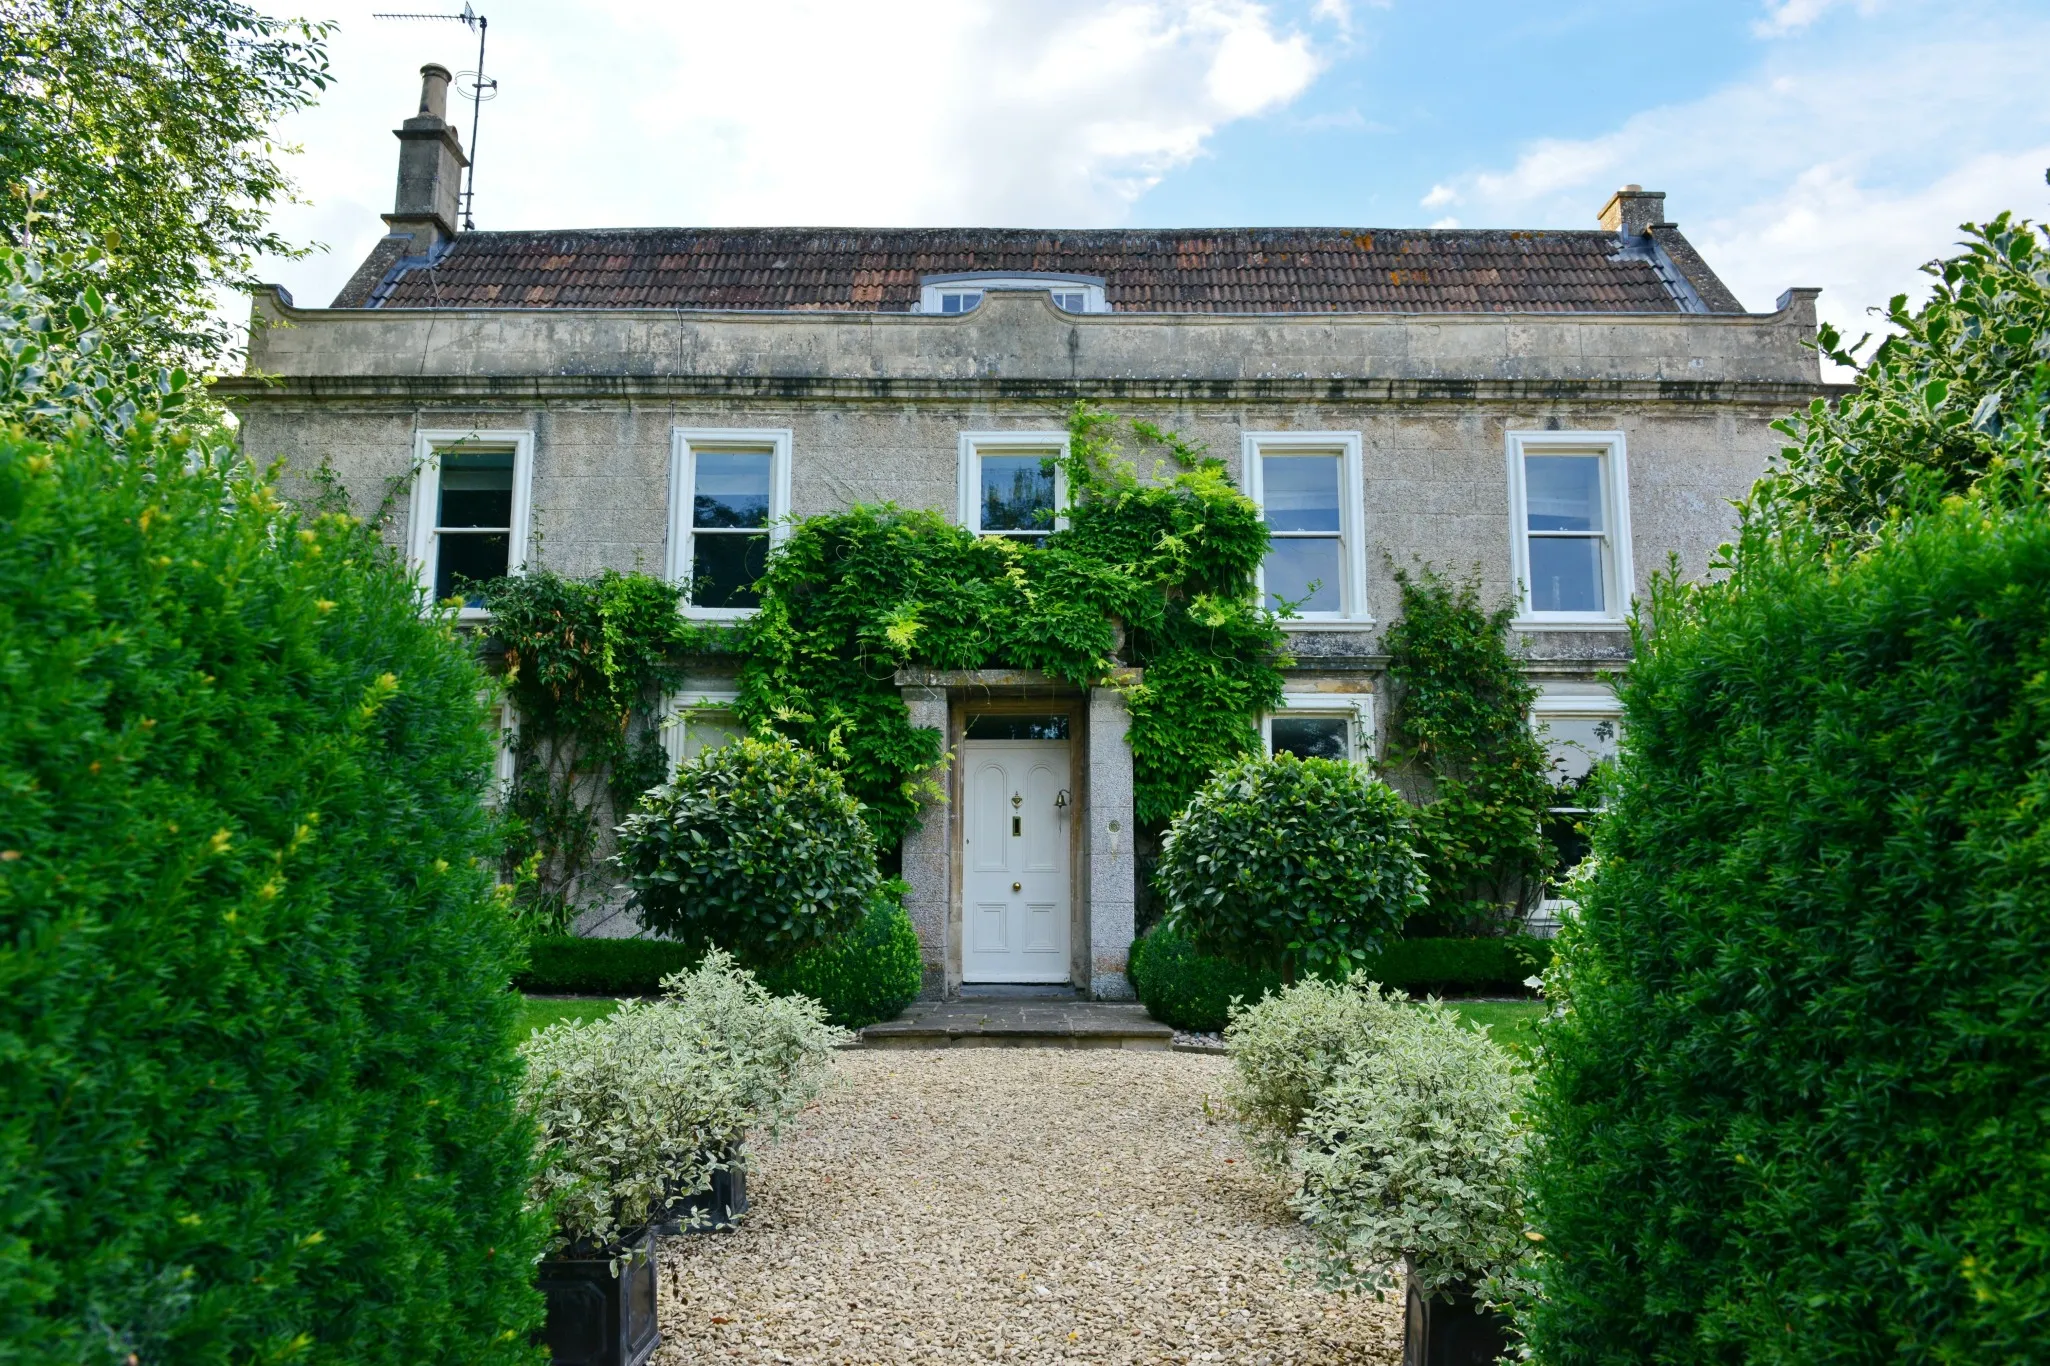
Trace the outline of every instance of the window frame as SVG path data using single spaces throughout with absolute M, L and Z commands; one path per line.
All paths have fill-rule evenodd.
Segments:
M 416 429 L 413 435 L 413 478 L 409 502 L 408 559 L 421 589 L 424 614 L 435 609 L 434 585 L 438 574 L 438 523 L 441 459 L 445 453 L 468 448 L 483 451 L 511 450 L 514 456 L 511 520 L 508 539 L 508 576 L 524 574 L 530 537 L 534 446 L 532 429 Z M 490 619 L 489 609 L 464 605 L 457 610 L 458 621 L 482 621 Z
M 1324 431 L 1292 432 L 1250 431 L 1242 433 L 1241 466 L 1243 489 L 1264 515 L 1264 455 L 1269 452 L 1280 454 L 1338 454 L 1340 458 L 1340 525 L 1338 534 L 1341 556 L 1340 611 L 1307 613 L 1278 622 L 1284 630 L 1355 630 L 1372 627 L 1375 623 L 1367 598 L 1367 560 L 1363 468 L 1363 434 L 1358 431 Z M 1264 557 L 1255 577 L 1260 604 L 1267 604 Z M 1309 535 L 1295 534 L 1288 539 L 1313 539 Z
M 920 277 L 919 313 L 951 317 L 966 316 L 972 309 L 953 314 L 944 314 L 941 295 L 971 292 L 985 294 L 992 290 L 1043 290 L 1049 293 L 1083 292 L 1085 305 L 1079 312 L 1091 314 L 1111 312 L 1105 295 L 1105 277 L 1054 272 L 958 272 Z
M 502 680 L 494 680 L 493 686 L 480 690 L 479 701 L 486 714 L 494 748 L 491 785 L 486 790 L 484 804 L 490 811 L 502 810 L 511 793 L 517 774 L 517 756 L 520 728 L 519 714 L 511 699 L 504 694 Z
M 957 523 L 976 535 L 996 537 L 1025 544 L 1039 544 L 1053 532 L 1067 529 L 1068 490 L 1063 462 L 1070 451 L 1070 436 L 1066 430 L 998 431 L 961 431 L 957 443 Z M 1051 450 L 1055 453 L 1054 490 L 1055 523 L 1047 532 L 985 531 L 981 525 L 981 461 L 984 454 L 1044 454 Z
M 659 737 L 667 762 L 663 782 L 671 782 L 685 759 L 688 723 L 683 714 L 687 711 L 714 711 L 731 713 L 739 697 L 739 691 L 728 689 L 688 689 L 663 696 Z
M 1626 437 L 1623 431 L 1559 431 L 1511 430 L 1504 434 L 1509 483 L 1512 579 L 1517 586 L 1519 614 L 1512 626 L 1517 629 L 1564 629 L 1624 627 L 1635 596 L 1628 490 Z M 1602 457 L 1601 487 L 1609 529 L 1601 533 L 1607 552 L 1603 568 L 1607 599 L 1603 612 L 1538 612 L 1532 606 L 1527 490 L 1524 461 L 1531 454 L 1594 454 Z
M 1378 750 L 1374 719 L 1373 694 L 1354 693 L 1284 692 L 1279 709 L 1263 712 L 1260 719 L 1261 740 L 1264 754 L 1272 757 L 1272 723 L 1277 715 L 1293 711 L 1307 716 L 1338 715 L 1350 717 L 1352 723 L 1350 764 L 1371 766 L 1378 758 Z
M 692 524 L 697 457 L 701 453 L 767 453 L 771 458 L 767 532 L 770 555 L 789 535 L 794 437 L 791 429 L 753 428 L 696 428 L 672 427 L 667 549 L 664 572 L 671 583 L 687 586 L 690 582 L 696 530 Z M 687 619 L 711 621 L 739 621 L 751 617 L 758 608 L 701 607 L 685 602 L 680 609 Z
M 1542 692 L 1532 701 L 1529 720 L 1534 734 L 1543 743 L 1539 727 L 1550 717 L 1596 718 L 1615 722 L 1619 737 L 1624 709 L 1620 698 L 1611 691 L 1605 695 L 1596 693 L 1560 693 Z M 1576 905 L 1572 900 L 1541 894 L 1535 919 L 1546 926 L 1555 927 L 1563 913 Z M 1595 808 L 1554 806 L 1548 804 L 1544 811 L 1547 818 L 1559 813 L 1576 812 L 1590 815 Z

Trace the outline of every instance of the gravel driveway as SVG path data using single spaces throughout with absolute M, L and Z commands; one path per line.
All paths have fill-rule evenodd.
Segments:
M 841 1081 L 778 1142 L 757 1152 L 749 1178 L 752 1212 L 738 1232 L 669 1239 L 662 1249 L 661 1364 L 677 1366 L 702 1360 L 805 1363 L 1054 1362 L 1394 1363 L 1400 1359 L 1400 1305 L 1327 1294 L 1289 1261 L 1308 1262 L 1309 1246 L 1276 1185 L 1254 1170 L 1218 1106 L 1226 1060 L 1183 1053 L 964 1048 L 840 1053 Z

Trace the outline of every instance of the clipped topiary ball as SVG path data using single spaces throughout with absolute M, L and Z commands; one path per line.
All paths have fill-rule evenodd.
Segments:
M 879 882 L 875 846 L 858 802 L 844 790 L 840 775 L 785 737 L 747 737 L 702 752 L 679 772 L 675 782 L 652 789 L 619 829 L 618 863 L 628 875 L 632 908 L 647 931 L 679 941 L 723 947 L 748 966 L 779 964 L 810 948 L 840 938 L 860 923 Z
M 1254 967 L 1280 967 L 1296 975 L 1342 976 L 1371 955 L 1424 903 L 1426 878 L 1412 842 L 1411 810 L 1398 794 L 1351 763 L 1284 755 L 1242 758 L 1220 771 L 1199 790 L 1164 838 L 1157 882 L 1169 905 L 1169 918 L 1189 934 L 1198 950 Z

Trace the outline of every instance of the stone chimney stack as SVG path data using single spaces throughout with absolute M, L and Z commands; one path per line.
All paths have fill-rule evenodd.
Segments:
M 469 164 L 457 135 L 446 119 L 448 90 L 453 76 L 446 67 L 431 63 L 421 68 L 422 84 L 418 113 L 394 132 L 401 144 L 394 212 L 383 216 L 394 233 L 410 233 L 414 238 L 411 254 L 425 254 L 457 234 L 462 170 Z
M 1602 227 L 1630 241 L 1646 236 L 1652 225 L 1664 223 L 1664 192 L 1645 192 L 1639 184 L 1629 184 L 1616 191 L 1599 212 L 1599 221 Z

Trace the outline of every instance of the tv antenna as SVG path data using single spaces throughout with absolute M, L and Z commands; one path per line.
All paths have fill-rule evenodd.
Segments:
M 453 21 L 473 29 L 479 37 L 479 50 L 476 70 L 457 73 L 455 82 L 458 94 L 470 99 L 473 104 L 473 122 L 466 190 L 461 195 L 464 231 L 474 230 L 473 207 L 477 153 L 476 148 L 482 103 L 495 98 L 498 92 L 498 82 L 485 76 L 484 64 L 488 19 L 475 13 L 471 5 L 466 2 L 461 13 L 378 12 L 372 18 L 400 20 Z

